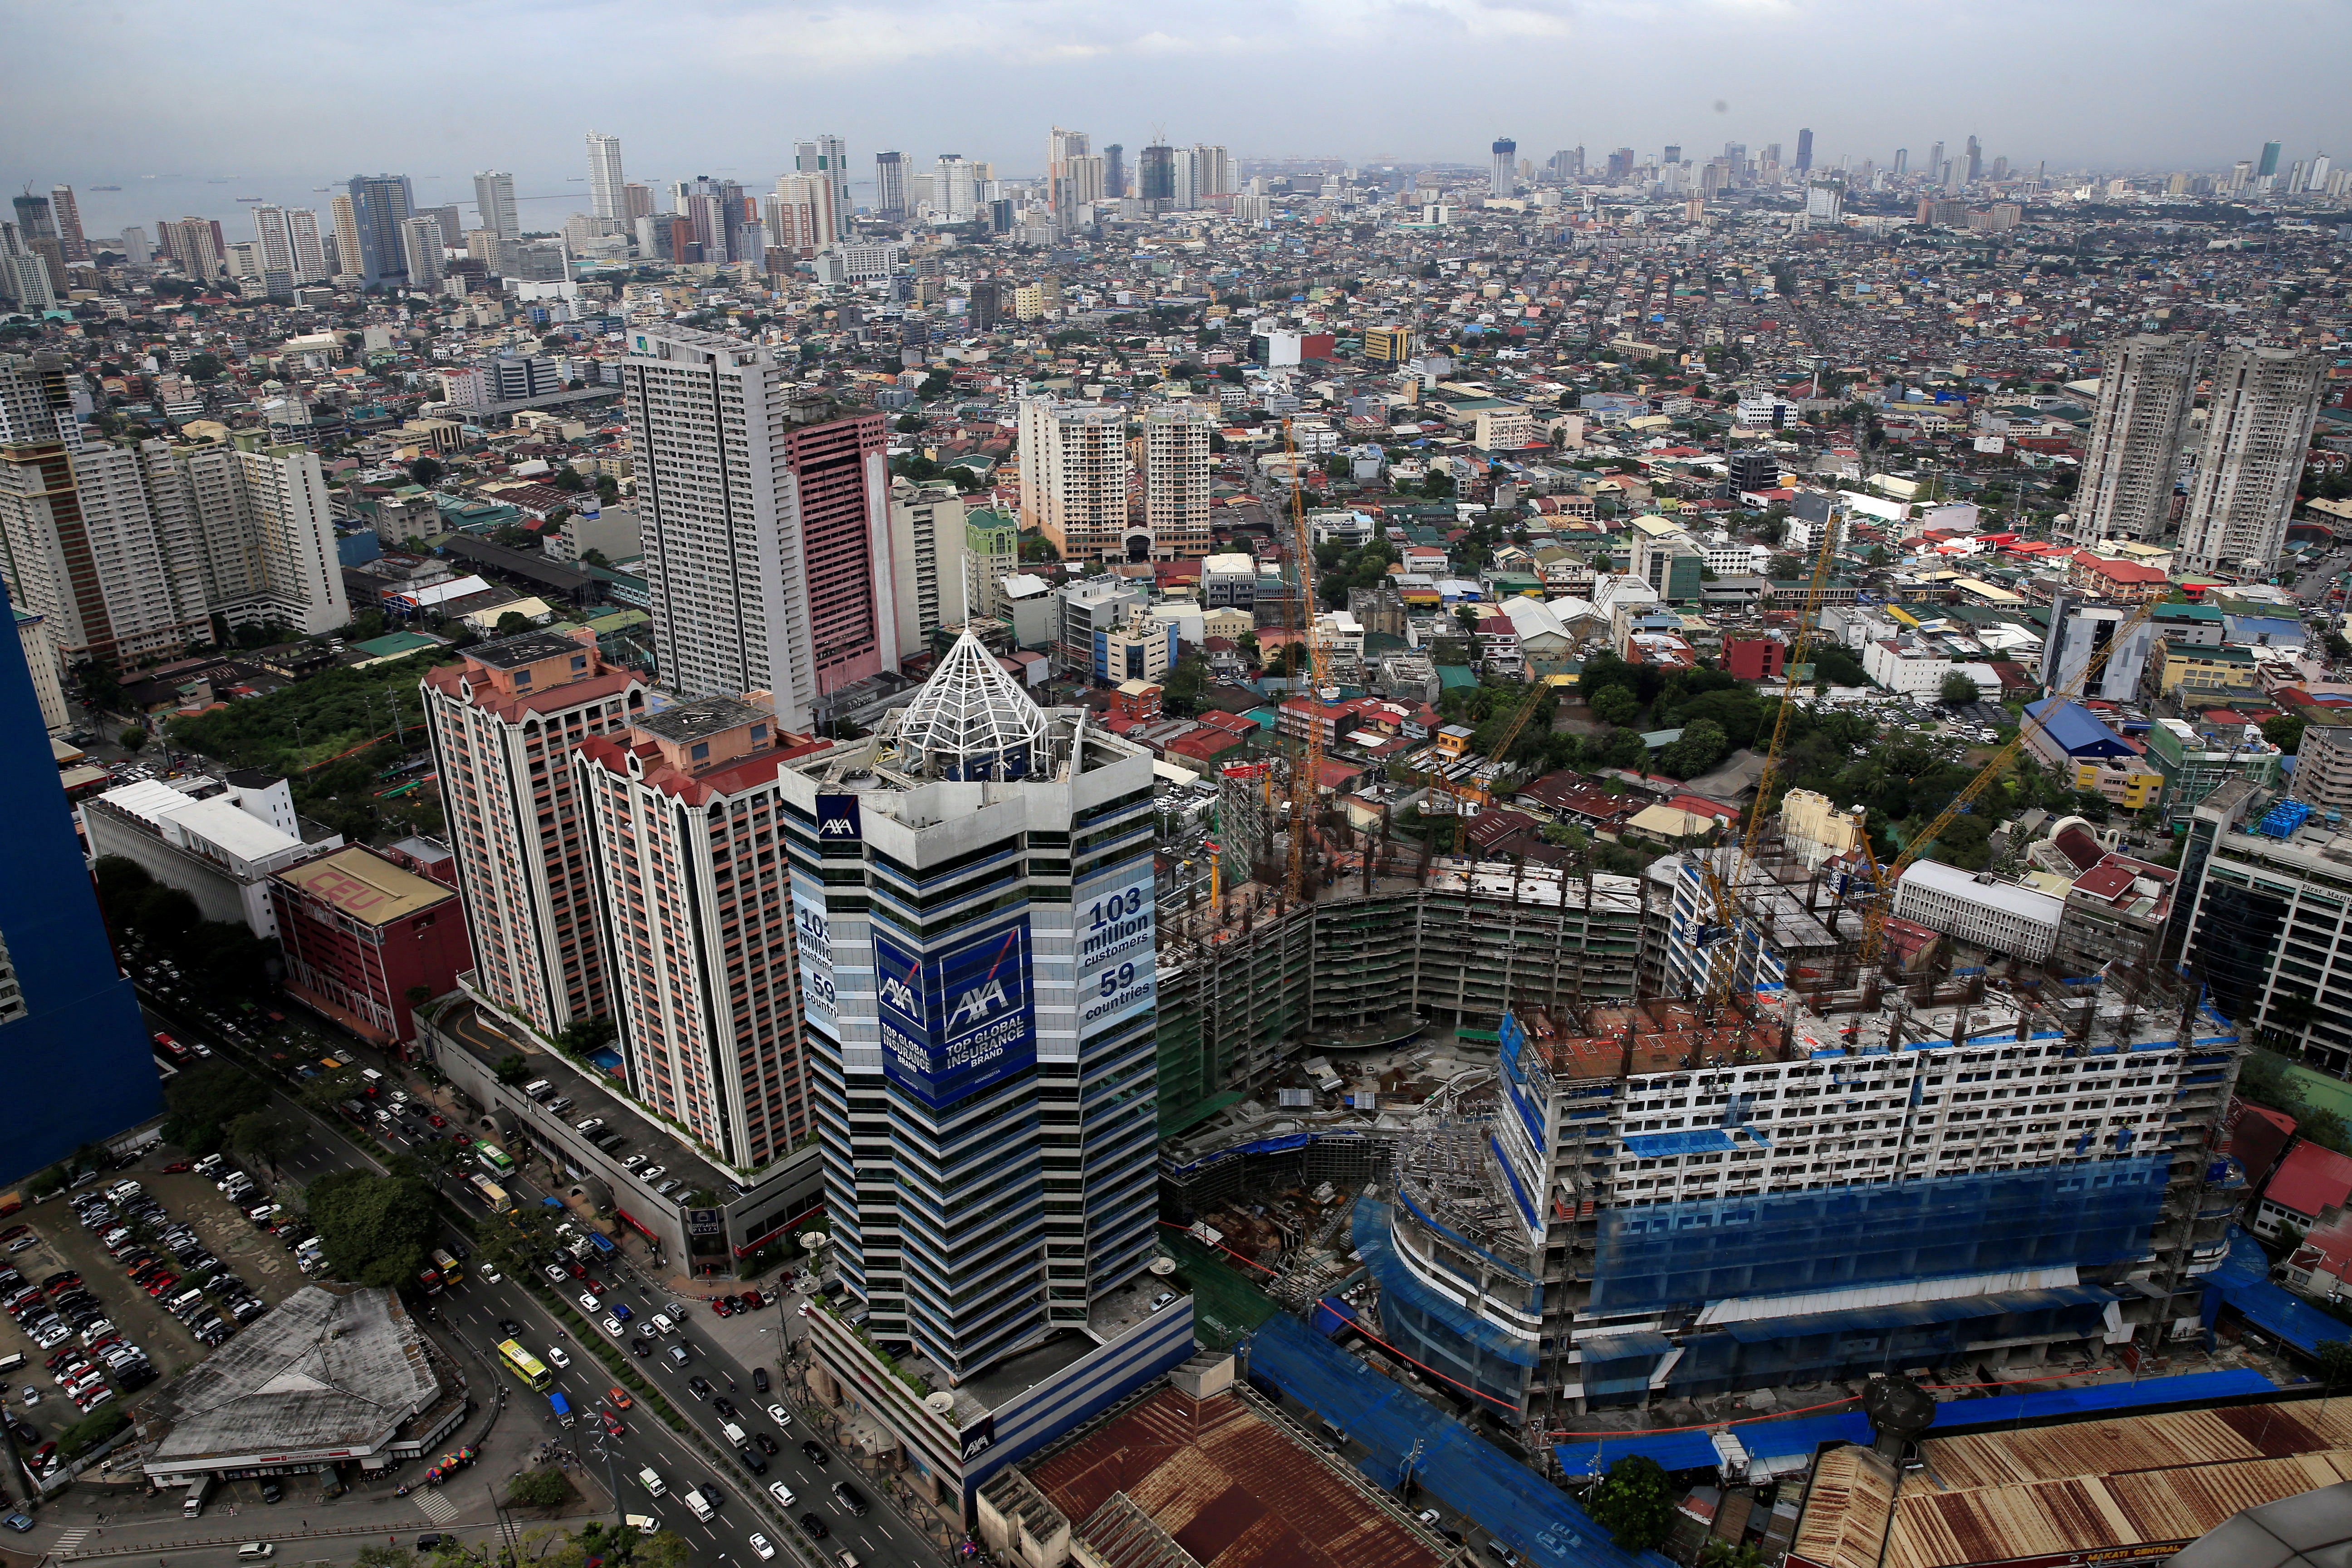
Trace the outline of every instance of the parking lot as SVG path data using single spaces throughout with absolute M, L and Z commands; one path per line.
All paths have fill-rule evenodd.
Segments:
M 133 1167 L 29 1207 L 8 1223 L 29 1227 L 7 1244 L 32 1243 L 4 1258 L 21 1279 L 0 1291 L 0 1300 L 22 1299 L 0 1321 L 0 1355 L 22 1352 L 27 1362 L 5 1376 L 7 1407 L 26 1426 L 16 1433 L 30 1455 L 83 1415 L 110 1403 L 96 1397 L 101 1387 L 112 1390 L 116 1402 L 133 1402 L 149 1382 L 170 1378 L 209 1354 L 199 1328 L 223 1340 L 236 1327 L 232 1305 L 247 1295 L 259 1305 L 242 1308 L 247 1321 L 303 1282 L 283 1241 L 245 1218 L 214 1184 L 196 1172 Z M 78 1405 L 47 1363 L 61 1356 L 86 1367 L 77 1377 L 82 1397 Z M 26 1328 L 52 1312 L 60 1314 L 40 1342 Z M 103 1194 L 127 1179 L 142 1189 L 110 1202 Z M 67 1317 L 77 1308 L 103 1319 L 79 1330 Z M 199 1298 L 174 1316 L 164 1305 L 192 1291 Z M 148 1199 L 163 1212 L 139 1217 L 128 1205 Z M 141 1283 L 131 1279 L 130 1267 L 152 1258 Z M 184 1225 L 176 1254 L 163 1234 Z M 119 1231 L 118 1256 L 110 1253 L 100 1237 Z

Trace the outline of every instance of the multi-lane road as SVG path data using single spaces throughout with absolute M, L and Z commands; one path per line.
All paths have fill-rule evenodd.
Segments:
M 814 1436 L 798 1417 L 782 1426 L 767 1411 L 772 1403 L 791 1410 L 780 1366 L 769 1366 L 771 1394 L 757 1394 L 750 1368 L 702 1331 L 697 1315 L 641 1275 L 619 1254 L 593 1265 L 592 1273 L 605 1288 L 598 1322 L 615 1301 L 628 1304 L 637 1328 L 656 1310 L 668 1313 L 679 1326 L 635 1366 L 714 1447 L 730 1454 L 718 1406 L 692 1394 L 688 1380 L 698 1375 L 736 1405 L 735 1423 L 750 1434 L 764 1432 L 779 1445 L 764 1475 L 753 1475 L 735 1458 L 718 1463 L 667 1426 L 642 1397 L 614 1414 L 625 1428 L 620 1438 L 605 1439 L 599 1416 L 615 1383 L 607 1367 L 520 1281 L 509 1276 L 495 1284 L 476 1273 L 432 1300 L 443 1342 L 457 1342 L 480 1398 L 507 1397 L 500 1423 L 529 1422 L 572 1454 L 573 1474 L 587 1468 L 598 1487 L 613 1486 L 616 1513 L 651 1515 L 694 1544 L 696 1561 L 755 1568 L 760 1561 L 748 1538 L 760 1533 L 778 1551 L 778 1564 L 793 1563 L 801 1515 L 815 1514 L 828 1533 L 808 1546 L 830 1564 L 845 1547 L 865 1565 L 935 1565 L 942 1556 L 866 1477 L 819 1438 L 828 1456 L 823 1464 L 805 1458 L 800 1445 Z M 378 1154 L 415 1141 L 404 1130 L 378 1143 L 362 1131 L 309 1111 L 272 1080 L 269 1087 L 302 1140 L 276 1162 L 282 1179 L 306 1182 L 334 1169 L 383 1169 Z M 554 1371 L 553 1384 L 578 1415 L 574 1427 L 560 1428 L 547 1399 L 496 1366 L 501 1320 L 520 1324 L 521 1343 Z M 227 1048 L 170 1001 L 148 998 L 149 1026 Z M 698 1519 L 682 1500 L 684 1491 L 715 1479 L 725 1500 L 709 1521 Z M 345 1039 L 333 1044 L 336 1055 L 402 1077 L 399 1067 Z M 830 1489 L 845 1479 L 866 1500 L 868 1512 L 855 1518 Z M 796 1294 L 775 1310 L 779 1344 L 794 1339 Z M 503 1180 L 517 1203 L 537 1203 L 543 1194 L 519 1174 Z M 650 1497 L 635 1478 L 649 1467 L 663 1479 L 666 1495 Z M 789 1511 L 776 1506 L 766 1487 L 780 1480 L 796 1498 Z M 675 1369 L 662 1351 L 681 1342 L 689 1348 L 689 1365 Z M 456 1500 L 466 1518 L 476 1510 L 461 1482 Z M 561 1349 L 572 1364 L 556 1369 L 549 1350 Z M 430 1531 L 429 1515 L 419 1513 L 415 1532 Z M 567 1279 L 562 1293 L 576 1298 L 580 1285 Z M 444 1242 L 464 1241 L 452 1227 Z

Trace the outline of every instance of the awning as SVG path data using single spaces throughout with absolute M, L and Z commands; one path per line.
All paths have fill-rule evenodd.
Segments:
M 2114 1292 L 2097 1287 L 2075 1286 L 2043 1289 L 1865 1306 L 1841 1311 L 1728 1322 L 1721 1326 L 1738 1342 L 1750 1343 L 1836 1332 L 1864 1331 L 1925 1325 L 2110 1302 L 2118 1299 Z
M 1672 1349 L 1672 1342 L 1664 1334 L 1651 1331 L 1637 1331 L 1626 1333 L 1593 1336 L 1575 1342 L 1586 1365 L 1631 1359 L 1638 1356 L 1661 1354 Z

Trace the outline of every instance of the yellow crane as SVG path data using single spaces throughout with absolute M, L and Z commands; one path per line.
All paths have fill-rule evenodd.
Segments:
M 1289 418 L 1283 425 L 1286 451 L 1290 458 L 1293 546 L 1303 609 L 1303 634 L 1307 652 L 1308 689 L 1311 700 L 1319 705 L 1327 671 L 1326 653 L 1315 632 L 1317 614 L 1313 577 L 1315 563 L 1312 537 L 1306 516 L 1296 447 Z M 1307 715 L 1298 772 L 1294 775 L 1286 885 L 1288 899 L 1295 905 L 1305 900 L 1307 837 L 1319 787 L 1319 778 L 1324 753 L 1319 716 L 1311 709 Z
M 1779 764 L 1790 714 L 1796 706 L 1796 685 L 1792 668 L 1804 662 L 1818 625 L 1823 593 L 1835 555 L 1839 533 L 1836 513 L 1825 521 L 1791 647 L 1784 667 L 1784 689 L 1745 830 L 1727 881 L 1711 853 L 1696 857 L 1699 870 L 1716 913 L 1716 928 L 1723 940 L 1737 941 L 1738 911 L 1735 890 L 1754 858 L 1771 791 L 1777 782 Z M 1709 1016 L 1728 999 L 1738 964 L 1736 952 L 1730 960 L 1709 966 L 1706 1002 Z
M 1565 667 L 1561 661 L 1549 661 L 1531 667 L 1531 692 L 1513 711 L 1506 729 L 1487 753 L 1496 771 L 1497 782 L 1511 750 L 1528 721 L 1539 710 L 1551 693 L 1549 679 Z M 1469 804 L 1466 789 L 1448 788 L 1455 802 L 1454 847 L 1455 854 L 1461 852 L 1465 814 L 1464 808 Z
M 1864 975 L 1874 973 L 1883 945 L 1884 931 L 1895 890 L 1903 876 L 1947 828 L 1981 795 L 2017 756 L 2032 732 L 2045 729 L 2047 716 L 2055 710 L 2057 702 L 2073 700 L 2136 629 L 2149 620 L 2157 605 L 2151 600 L 2121 623 L 2063 689 L 2053 689 L 2039 716 L 2030 714 L 2016 734 L 1907 846 L 1900 856 L 1885 868 L 1865 908 L 1859 955 Z

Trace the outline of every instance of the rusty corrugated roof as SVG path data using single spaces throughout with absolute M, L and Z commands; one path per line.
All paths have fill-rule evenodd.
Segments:
M 1198 1401 L 1172 1388 L 1164 1389 L 1029 1472 L 1034 1484 L 1087 1536 L 1101 1512 L 1104 1532 L 1129 1552 L 1146 1544 L 1117 1499 L 1118 1493 L 1206 1568 L 1436 1568 L 1438 1559 L 1426 1546 L 1331 1470 L 1326 1457 L 1305 1447 L 1229 1394 Z

